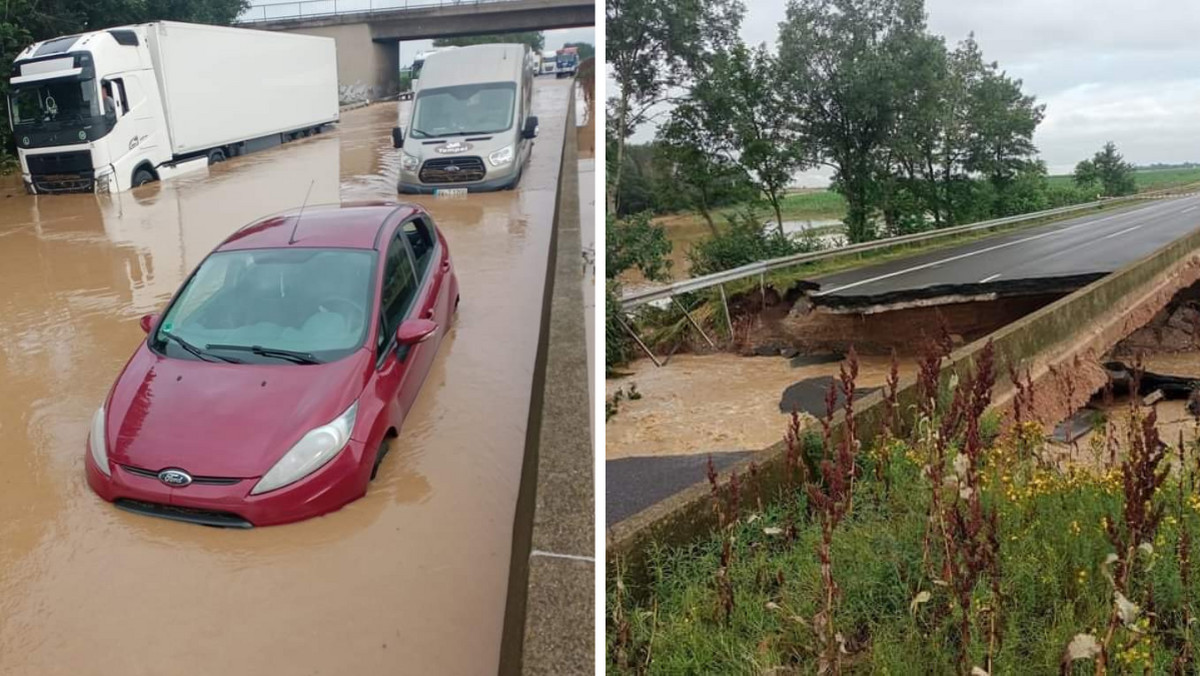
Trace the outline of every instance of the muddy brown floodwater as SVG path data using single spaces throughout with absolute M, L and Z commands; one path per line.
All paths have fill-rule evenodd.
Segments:
M 788 386 L 807 379 L 839 374 L 838 361 L 793 367 L 789 360 L 778 357 L 747 357 L 726 353 L 674 355 L 664 367 L 656 367 L 647 359 L 640 359 L 621 369 L 630 375 L 606 380 L 607 397 L 611 399 L 618 388 L 627 392 L 634 383 L 641 399 L 620 401 L 618 413 L 606 423 L 606 460 L 628 457 L 677 455 L 765 449 L 784 438 L 790 416 L 780 411 L 781 394 Z M 883 387 L 890 367 L 890 357 L 860 355 L 857 388 Z M 897 367 L 901 377 L 916 371 L 913 358 L 900 356 Z
M 82 465 L 89 419 L 140 339 L 138 316 L 161 308 L 189 271 L 224 237 L 256 217 L 298 205 L 312 184 L 310 203 L 395 198 L 396 160 L 388 135 L 397 115 L 394 103 L 344 113 L 337 131 L 222 164 L 211 170 L 117 196 L 26 196 L 11 178 L 0 185 L 0 560 L 0 674 L 494 674 L 497 668 L 513 525 L 568 84 L 538 80 L 534 103 L 542 132 L 519 190 L 450 199 L 421 197 L 449 241 L 461 285 L 462 307 L 404 428 L 366 497 L 335 513 L 297 524 L 241 531 L 212 529 L 125 513 L 95 497 L 86 484 Z

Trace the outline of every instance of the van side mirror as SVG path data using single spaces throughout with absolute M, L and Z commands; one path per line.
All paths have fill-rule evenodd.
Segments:
M 401 323 L 397 330 L 396 338 L 399 345 L 413 345 L 424 341 L 430 337 L 437 330 L 438 326 L 436 323 L 428 319 L 409 319 Z
M 140 320 L 140 328 L 147 334 L 149 334 L 158 320 L 159 315 L 155 313 L 152 313 L 141 316 Z
M 404 136 L 404 131 L 402 127 L 394 127 L 392 130 L 392 135 L 393 147 L 398 149 L 403 146 Z
M 523 138 L 530 139 L 537 137 L 539 130 L 538 118 L 535 116 L 530 116 L 526 119 L 522 134 Z

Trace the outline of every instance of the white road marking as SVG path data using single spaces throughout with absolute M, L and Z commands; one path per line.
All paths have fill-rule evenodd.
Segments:
M 1108 239 L 1114 237 L 1136 230 L 1142 227 L 1145 224 L 1140 224 L 1105 236 L 1100 238 L 1102 240 Z
M 991 281 L 1001 276 L 1001 273 L 997 273 L 981 280 L 979 283 L 986 283 Z
M 890 273 L 880 275 L 814 293 L 812 296 L 822 296 L 906 274 L 930 268 L 944 263 L 948 263 L 1031 241 L 1069 232 L 1082 227 L 1093 227 L 1097 224 L 1133 214 L 1144 215 L 1143 211 L 1155 210 L 1154 206 L 1144 210 L 1135 210 L 1131 212 L 1123 212 L 1099 219 L 1086 221 L 1067 227 L 996 245 L 946 258 Z M 1134 227 L 1143 227 L 1144 222 Z
M 594 563 L 594 557 L 559 553 L 549 552 L 538 550 L 532 550 L 530 556 L 540 556 L 554 558 L 559 558 L 579 561 L 590 562 Z
M 1197 208 L 1197 207 L 1198 206 L 1194 205 L 1183 210 L 1179 213 L 1186 213 L 1193 210 Z

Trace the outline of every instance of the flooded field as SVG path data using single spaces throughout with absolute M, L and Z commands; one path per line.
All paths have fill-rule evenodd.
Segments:
M 611 398 L 619 387 L 627 392 L 633 382 L 641 399 L 620 401 L 619 412 L 606 423 L 606 460 L 637 456 L 660 456 L 764 449 L 784 438 L 790 415 L 780 411 L 781 394 L 791 385 L 809 379 L 838 374 L 838 361 L 794 367 L 789 360 L 778 357 L 746 357 L 725 353 L 700 355 L 682 354 L 673 356 L 665 367 L 656 367 L 647 359 L 638 360 L 623 368 L 630 376 L 606 380 L 607 396 Z M 859 356 L 859 389 L 883 386 L 890 366 L 890 358 Z M 913 359 L 900 357 L 898 370 L 902 376 L 915 371 Z
M 0 674 L 471 674 L 495 674 L 504 609 L 513 513 L 518 487 L 568 84 L 538 79 L 534 98 L 542 133 L 519 190 L 449 199 L 420 196 L 449 240 L 461 286 L 461 309 L 406 424 L 367 496 L 336 513 L 302 523 L 244 531 L 212 529 L 124 513 L 97 498 L 84 482 L 83 461 L 89 419 L 142 336 L 137 317 L 161 308 L 189 271 L 226 235 L 259 216 L 298 206 L 311 186 L 310 203 L 395 198 L 397 160 L 388 134 L 396 119 L 395 103 L 346 112 L 334 132 L 231 161 L 198 174 L 114 196 L 26 196 L 10 176 L 0 184 L 0 427 L 5 436 L 0 475 Z

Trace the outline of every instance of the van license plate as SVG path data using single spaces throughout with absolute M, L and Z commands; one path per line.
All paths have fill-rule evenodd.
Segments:
M 456 196 L 464 196 L 468 194 L 468 190 L 465 188 L 440 188 L 435 190 L 435 196 L 451 197 Z

